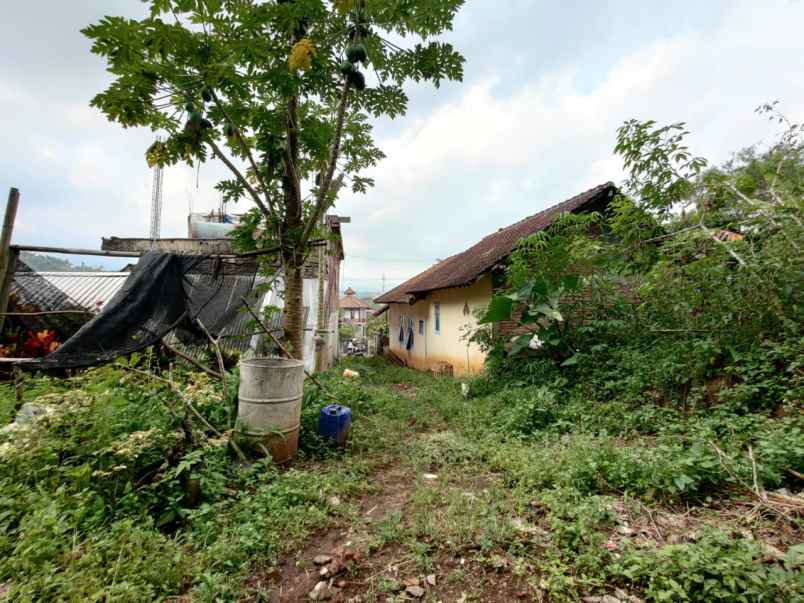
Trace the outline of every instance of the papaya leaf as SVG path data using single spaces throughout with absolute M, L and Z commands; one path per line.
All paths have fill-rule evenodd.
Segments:
M 513 306 L 514 300 L 507 296 L 494 296 L 489 304 L 486 312 L 480 320 L 478 324 L 486 324 L 498 322 L 510 319 Z

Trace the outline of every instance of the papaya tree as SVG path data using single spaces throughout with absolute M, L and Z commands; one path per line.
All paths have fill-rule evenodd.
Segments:
M 408 102 L 404 88 L 405 82 L 430 80 L 437 88 L 442 81 L 463 79 L 463 57 L 440 36 L 450 29 L 463 0 L 150 0 L 148 15 L 139 20 L 108 16 L 81 32 L 93 41 L 92 52 L 105 58 L 114 81 L 90 103 L 123 127 L 149 127 L 158 137 L 145 153 L 149 165 L 219 161 L 228 168 L 228 177 L 216 185 L 226 201 L 246 199 L 255 205 L 247 222 L 255 234 L 247 238 L 260 248 L 277 248 L 285 280 L 285 337 L 296 357 L 303 357 L 302 267 L 322 232 L 321 221 L 344 185 L 363 193 L 374 183 L 364 172 L 384 157 L 373 141 L 370 118 L 395 118 L 405 114 Z

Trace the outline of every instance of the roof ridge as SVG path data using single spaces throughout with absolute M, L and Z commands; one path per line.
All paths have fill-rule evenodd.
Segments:
M 548 212 L 553 212 L 561 207 L 569 204 L 579 198 L 599 189 L 601 190 L 609 186 L 614 186 L 613 182 L 609 181 L 608 182 L 598 185 L 564 200 L 552 206 L 546 208 L 540 211 L 525 217 L 507 226 L 499 228 L 498 230 L 483 237 L 480 242 L 501 232 L 514 227 L 534 218 L 538 217 Z
M 437 289 L 467 285 L 494 265 L 509 255 L 520 239 L 548 227 L 553 221 L 556 215 L 566 210 L 575 212 L 598 198 L 607 189 L 617 189 L 612 181 L 607 181 L 571 197 L 487 235 L 469 247 L 436 263 L 385 293 L 374 300 L 379 303 L 388 303 L 408 301 L 411 295 L 420 294 Z

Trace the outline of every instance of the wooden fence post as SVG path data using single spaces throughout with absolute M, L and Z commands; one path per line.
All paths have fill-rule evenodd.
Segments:
M 11 285 L 16 267 L 18 252 L 12 251 L 10 247 L 20 196 L 18 189 L 10 188 L 2 229 L 0 233 L 0 337 L 2 337 L 4 323 L 8 305 L 8 299 Z

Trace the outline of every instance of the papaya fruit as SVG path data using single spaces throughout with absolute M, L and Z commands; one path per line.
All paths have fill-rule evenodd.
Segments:
M 200 112 L 196 111 L 189 112 L 187 123 L 186 121 L 185 129 L 191 131 L 196 131 L 200 129 L 202 125 L 203 117 Z
M 347 77 L 349 84 L 357 90 L 360 91 L 364 90 L 366 86 L 365 77 L 360 71 L 356 70 L 350 73 L 349 73 Z
M 225 137 L 230 138 L 234 137 L 236 133 L 234 127 L 231 123 L 227 123 L 224 129 Z
M 196 112 L 196 108 L 194 103 L 191 101 L 187 101 L 184 106 L 185 110 L 189 113 L 193 113 Z
M 355 8 L 357 3 L 356 0 L 334 0 L 333 2 L 334 6 L 339 13 L 343 15 L 347 14 L 349 12 Z
M 365 46 L 362 44 L 354 44 L 347 49 L 346 54 L 348 60 L 353 63 L 364 62 L 367 60 L 367 54 Z
M 354 40 L 365 38 L 371 36 L 371 30 L 369 26 L 361 23 L 357 25 L 352 25 L 348 30 L 349 39 Z
M 339 67 L 340 72 L 345 76 L 347 76 L 358 68 L 350 61 L 343 61 Z

